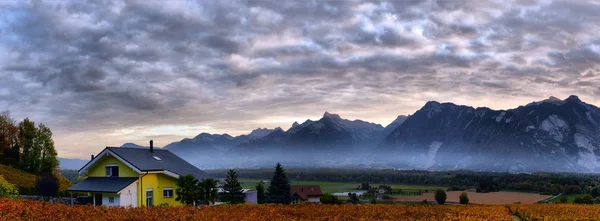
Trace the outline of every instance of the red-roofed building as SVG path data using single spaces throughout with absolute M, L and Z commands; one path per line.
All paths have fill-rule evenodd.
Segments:
M 320 186 L 316 185 L 293 185 L 292 184 L 290 193 L 292 196 L 292 203 L 304 202 L 315 203 L 320 203 L 320 197 L 324 195 L 323 194 L 320 188 Z

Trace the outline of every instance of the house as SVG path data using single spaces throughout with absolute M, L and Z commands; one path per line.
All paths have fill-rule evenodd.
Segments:
M 320 188 L 320 186 L 316 185 L 293 185 L 292 184 L 290 193 L 292 196 L 292 203 L 306 202 L 313 203 L 320 203 L 320 197 L 324 195 L 323 194 Z
M 95 157 L 92 154 L 92 159 L 78 171 L 81 176 L 87 176 L 87 178 L 68 188 L 67 192 L 92 193 L 94 205 L 117 206 L 135 206 L 176 205 L 182 205 L 175 200 L 176 196 L 176 182 L 179 176 L 190 174 L 199 179 L 206 177 L 206 173 L 169 151 L 161 149 L 154 149 L 152 140 L 149 148 L 139 148 L 107 147 Z
M 257 192 L 256 190 L 248 189 L 242 189 L 242 191 L 245 195 L 245 203 L 250 204 L 256 204 L 258 203 L 257 198 Z M 219 188 L 218 191 L 219 195 L 220 195 L 226 192 L 223 188 Z

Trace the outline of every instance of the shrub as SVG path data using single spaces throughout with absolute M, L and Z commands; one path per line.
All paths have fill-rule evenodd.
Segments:
M 322 196 L 321 196 L 320 200 L 322 204 L 341 204 L 341 201 L 335 196 L 329 193 L 326 193 Z
M 3 178 L 4 177 L 0 175 L 0 198 L 10 198 L 15 199 L 19 193 L 17 187 L 13 184 L 10 183 Z
M 442 189 L 437 189 L 435 193 L 435 199 L 438 204 L 444 204 L 446 201 L 447 197 L 446 192 Z
M 469 199 L 467 194 L 468 193 L 464 192 L 459 196 L 459 200 L 460 204 L 467 204 L 469 203 Z
M 564 204 L 569 202 L 568 197 L 564 196 L 560 196 L 562 197 L 559 197 L 558 201 L 559 203 L 563 203 Z
M 573 202 L 573 203 L 578 204 L 593 204 L 593 199 L 592 195 L 588 194 L 585 195 L 580 197 L 575 198 Z

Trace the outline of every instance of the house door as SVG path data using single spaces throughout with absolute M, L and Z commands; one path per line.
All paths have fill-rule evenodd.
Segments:
M 101 206 L 102 204 L 102 195 L 101 193 L 98 193 L 94 194 L 94 198 L 95 204 L 93 205 L 97 206 Z
M 152 207 L 153 205 L 153 189 L 147 189 L 146 192 L 146 206 L 148 207 Z

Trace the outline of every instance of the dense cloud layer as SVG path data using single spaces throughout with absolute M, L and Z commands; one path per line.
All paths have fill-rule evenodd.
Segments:
M 349 118 L 358 118 L 384 124 L 391 122 L 397 114 L 410 114 L 429 100 L 449 101 L 467 105 L 508 108 L 553 95 L 559 97 L 576 94 L 589 103 L 600 104 L 600 2 L 594 1 L 397 1 L 368 3 L 348 1 L 105 1 L 0 2 L 0 110 L 10 110 L 17 119 L 26 116 L 53 128 L 59 156 L 82 157 L 98 151 L 105 145 L 119 145 L 126 141 L 144 142 L 152 138 L 160 145 L 203 132 L 242 134 L 258 127 L 289 127 L 293 121 L 317 117 L 327 110 Z

